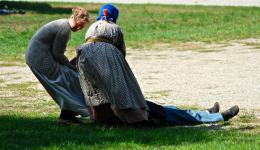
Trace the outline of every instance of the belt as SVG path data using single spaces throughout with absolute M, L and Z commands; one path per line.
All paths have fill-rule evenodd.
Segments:
M 90 37 L 86 39 L 86 42 L 92 42 L 90 43 L 97 42 L 103 42 L 108 43 L 114 45 L 112 41 L 112 40 L 106 38 L 100 37 Z

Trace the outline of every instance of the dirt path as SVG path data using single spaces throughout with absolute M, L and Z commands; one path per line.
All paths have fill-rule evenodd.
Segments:
M 254 42 L 258 43 L 260 41 L 249 39 L 251 40 L 241 41 L 224 46 L 222 45 L 204 45 L 205 48 L 200 52 L 185 50 L 187 51 L 180 51 L 175 48 L 156 48 L 153 50 L 138 50 L 128 49 L 128 54 L 127 59 L 140 84 L 141 87 L 148 99 L 164 104 L 171 104 L 185 106 L 194 106 L 206 108 L 210 106 L 216 101 L 220 102 L 222 110 L 228 108 L 234 104 L 238 104 L 243 109 L 250 111 L 255 111 L 259 117 L 260 107 L 260 49 L 254 48 Z M 8 67 L 4 67 L 0 65 L 0 80 L 5 82 L 1 84 L 8 84 L 26 82 L 31 81 L 38 82 L 27 67 L 16 66 Z
M 151 51 L 133 52 L 133 54 L 128 57 L 130 64 L 140 83 L 142 88 L 152 99 L 165 104 L 186 105 L 193 105 L 205 107 L 211 106 L 215 101 L 219 101 L 224 109 L 234 104 L 238 104 L 242 108 L 250 110 L 260 110 L 260 50 L 241 44 L 235 43 L 230 46 L 219 48 L 220 47 L 215 48 L 216 52 L 177 51 L 173 49 L 164 50 L 159 52 L 157 51 Z

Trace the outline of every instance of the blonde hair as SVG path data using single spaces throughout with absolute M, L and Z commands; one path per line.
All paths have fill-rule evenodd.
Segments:
M 76 22 L 84 21 L 89 22 L 89 14 L 87 10 L 83 8 L 79 7 L 76 7 L 72 9 L 72 13 L 71 18 L 75 19 Z

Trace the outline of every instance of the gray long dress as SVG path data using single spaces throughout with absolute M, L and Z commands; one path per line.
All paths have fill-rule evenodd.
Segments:
M 78 65 L 80 74 L 80 83 L 87 100 L 89 106 L 98 106 L 102 104 L 110 103 L 112 109 L 117 117 L 118 117 L 124 122 L 130 123 L 149 119 L 148 118 L 148 107 L 146 103 L 143 95 L 137 81 L 128 64 L 125 58 L 125 46 L 122 32 L 120 27 L 114 23 L 100 20 L 91 25 L 86 34 L 86 39 L 93 37 L 105 38 L 110 40 L 113 43 L 99 42 L 88 42 L 82 45 L 77 49 L 79 57 L 78 61 Z
M 26 54 L 26 62 L 34 74 L 44 87 L 50 95 L 60 107 L 61 109 L 74 111 L 84 116 L 88 116 L 88 112 L 85 101 L 84 96 L 81 89 L 79 81 L 79 74 L 73 70 L 69 68 L 69 61 L 64 54 L 67 42 L 69 41 L 71 31 L 68 19 L 61 19 L 50 22 L 42 27 L 35 33 L 30 42 L 27 49 Z

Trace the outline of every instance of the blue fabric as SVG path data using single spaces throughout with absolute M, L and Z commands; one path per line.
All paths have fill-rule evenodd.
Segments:
M 157 104 L 150 101 L 146 100 L 146 102 L 149 108 L 149 115 L 148 119 L 152 120 L 156 120 L 159 121 L 164 124 L 165 122 L 165 111 L 163 106 Z
M 32 71 L 37 78 L 49 94 L 59 106 L 62 110 L 70 110 L 76 112 L 81 115 L 85 117 L 89 116 L 89 114 L 85 100 L 84 95 L 81 89 L 79 81 L 79 73 L 78 73 L 63 65 L 59 65 L 59 71 L 56 76 L 56 77 L 51 79 L 49 78 L 45 75 L 40 73 L 34 68 L 30 66 L 29 66 Z
M 118 9 L 114 6 L 110 4 L 106 4 L 102 6 L 99 11 L 98 17 L 96 18 L 97 22 L 99 20 L 104 20 L 111 21 L 115 23 L 116 23 L 119 13 Z M 105 16 L 103 13 L 103 10 L 106 9 L 107 9 L 108 15 L 109 16 Z
M 185 110 L 181 110 L 174 106 L 164 106 L 165 114 L 165 121 L 170 124 L 179 125 L 197 124 L 206 123 L 212 123 L 224 120 L 221 114 L 219 113 L 210 113 L 207 111 L 203 111 Z

